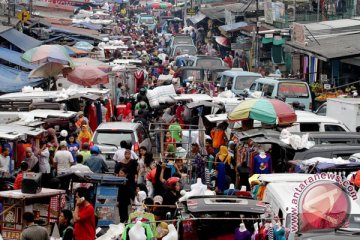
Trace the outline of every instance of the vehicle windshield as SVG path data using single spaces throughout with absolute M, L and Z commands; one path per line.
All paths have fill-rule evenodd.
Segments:
M 203 71 L 199 70 L 183 70 L 183 79 L 187 79 L 191 76 L 194 77 L 194 80 L 202 80 L 204 79 L 204 75 Z
M 154 19 L 151 17 L 141 17 L 140 19 L 140 23 L 143 24 L 154 24 Z
M 192 45 L 193 43 L 191 38 L 189 37 L 175 37 L 173 43 L 173 45 L 184 44 L 190 44 Z
M 119 146 L 121 141 L 125 141 L 131 143 L 132 143 L 134 139 L 133 132 L 118 131 L 106 130 L 97 130 L 95 134 L 93 140 L 94 144 L 100 144 L 98 145 L 104 144 L 115 145 Z
M 185 54 L 192 55 L 196 55 L 197 50 L 195 46 L 179 46 L 175 48 L 175 55 L 178 52 L 180 52 L 181 55 Z
M 278 96 L 284 98 L 308 98 L 309 96 L 308 89 L 305 83 L 295 83 L 286 82 L 282 83 L 279 83 L 278 88 Z
M 217 67 L 222 67 L 222 61 L 219 59 L 209 59 L 205 58 L 203 59 L 198 59 L 196 62 L 196 66 L 198 67 L 202 67 L 208 69 L 213 69 Z
M 247 88 L 250 88 L 251 86 L 255 81 L 255 80 L 259 78 L 258 76 L 238 76 L 236 79 L 235 85 L 234 88 L 236 90 L 243 90 Z

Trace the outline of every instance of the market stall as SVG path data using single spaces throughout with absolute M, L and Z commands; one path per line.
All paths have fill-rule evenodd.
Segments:
M 43 226 L 47 227 L 50 233 L 52 223 L 58 220 L 61 208 L 61 196 L 66 191 L 62 190 L 42 188 L 41 192 L 34 194 L 27 194 L 23 193 L 19 190 L 1 191 L 0 194 L 2 209 L 0 217 L 1 223 L 1 233 L 4 240 L 20 240 L 21 232 L 23 228 L 22 216 L 24 212 L 33 212 L 35 217 L 35 221 L 41 222 Z

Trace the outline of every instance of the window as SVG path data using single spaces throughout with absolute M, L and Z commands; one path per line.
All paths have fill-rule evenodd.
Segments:
M 317 123 L 300 123 L 300 132 L 319 132 L 319 124 Z
M 141 18 L 140 19 L 140 23 L 143 24 L 154 24 L 154 19 L 151 17 L 143 17 Z
M 256 91 L 262 91 L 263 87 L 264 84 L 262 83 L 258 83 Z
M 201 59 L 198 59 L 196 62 L 196 66 L 208 69 L 214 69 L 222 66 L 222 62 L 221 59 L 210 59 L 205 58 Z
M 328 124 L 324 125 L 325 132 L 326 131 L 339 131 L 343 132 L 347 131 L 341 126 L 337 125 L 329 125 Z
M 186 45 L 188 44 L 193 45 L 193 42 L 191 38 L 189 37 L 177 37 L 175 38 L 174 39 L 174 40 L 172 44 L 175 45 Z
M 263 96 L 267 97 L 271 97 L 272 95 L 272 94 L 274 87 L 273 85 L 264 84 L 262 89 L 263 95 Z
M 225 87 L 229 85 L 232 85 L 233 81 L 233 77 L 231 76 L 229 76 L 223 75 L 223 80 L 221 86 L 221 87 Z
M 307 86 L 305 83 L 296 83 L 284 82 L 280 82 L 278 86 L 278 96 L 284 98 L 308 98 L 309 96 L 309 94 Z
M 125 141 L 129 143 L 132 143 L 133 141 L 133 136 L 132 132 L 117 131 L 107 130 L 99 130 L 95 133 L 93 142 L 96 144 L 102 144 L 106 145 L 107 144 L 111 145 L 115 145 L 119 146 L 121 141 Z
M 250 86 L 249 90 L 252 92 L 255 91 L 256 85 L 256 83 L 254 83 Z
M 235 85 L 235 89 L 238 90 L 244 90 L 245 88 L 249 88 L 254 82 L 258 77 L 256 76 L 238 76 L 236 79 Z

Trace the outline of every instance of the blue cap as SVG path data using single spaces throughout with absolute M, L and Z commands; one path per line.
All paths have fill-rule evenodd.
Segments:
M 93 152 L 96 153 L 100 153 L 100 150 L 98 146 L 93 146 L 92 148 L 91 146 L 90 152 L 93 153 Z

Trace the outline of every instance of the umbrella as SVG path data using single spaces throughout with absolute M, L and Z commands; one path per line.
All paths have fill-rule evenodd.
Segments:
M 79 85 L 86 86 L 91 86 L 99 84 L 105 84 L 109 82 L 109 79 L 107 74 L 99 69 L 92 66 L 89 66 L 85 65 L 83 66 L 79 66 L 77 67 L 72 71 L 67 74 L 67 79 L 72 82 Z
M 66 48 L 60 45 L 41 45 L 41 46 L 33 48 L 27 51 L 22 55 L 22 59 L 23 59 L 28 62 L 33 63 L 39 64 L 49 62 L 54 62 L 59 63 L 65 65 L 72 65 L 72 62 L 69 56 L 68 52 Z
M 215 37 L 215 41 L 220 45 L 224 47 L 230 47 L 230 42 L 228 38 L 220 36 L 216 36 L 218 37 Z
M 70 55 L 68 56 L 81 55 L 85 55 L 89 54 L 89 52 L 82 49 L 80 49 L 75 47 L 67 46 L 63 46 L 66 48 L 67 52 Z
M 49 63 L 45 63 L 32 70 L 29 74 L 29 78 L 49 78 L 54 77 L 60 74 L 62 71 L 64 67 L 64 65 L 59 63 L 53 62 L 47 62 Z
M 109 65 L 108 65 L 105 63 L 98 60 L 86 57 L 82 57 L 84 58 L 72 58 L 72 60 L 74 64 L 75 67 L 84 66 L 86 65 L 89 66 L 95 67 L 101 70 L 106 73 L 111 71 L 112 69 L 113 68 Z
M 153 2 L 155 3 L 151 3 L 150 5 L 152 9 L 168 9 L 172 8 L 172 4 L 167 2 Z
M 89 43 L 85 41 L 79 41 L 81 42 L 77 42 L 74 46 L 76 48 L 81 49 L 87 51 L 92 51 L 94 47 L 94 46 Z
M 296 122 L 297 118 L 294 109 L 289 105 L 279 100 L 275 99 L 259 98 L 261 99 L 252 99 L 246 100 L 242 102 L 236 107 L 233 110 L 228 116 L 228 119 L 232 121 L 237 121 L 249 119 L 257 120 L 263 123 L 269 124 L 288 125 L 292 123 Z

